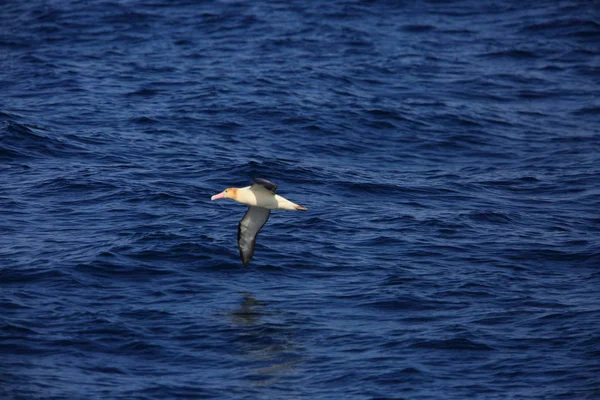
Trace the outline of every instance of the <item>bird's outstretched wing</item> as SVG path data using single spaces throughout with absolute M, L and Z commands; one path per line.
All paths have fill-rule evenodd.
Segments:
M 254 178 L 253 182 L 253 186 L 258 185 L 263 187 L 267 190 L 273 192 L 274 194 L 277 188 L 277 185 L 267 180 L 260 178 Z
M 253 255 L 257 236 L 260 231 L 269 218 L 271 210 L 259 207 L 250 206 L 238 226 L 238 247 L 242 261 L 245 267 L 248 265 Z

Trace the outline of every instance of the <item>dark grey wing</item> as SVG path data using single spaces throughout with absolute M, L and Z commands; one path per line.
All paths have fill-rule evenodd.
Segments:
M 260 231 L 269 218 L 271 210 L 259 207 L 250 206 L 238 226 L 238 247 L 242 261 L 245 267 L 248 265 L 253 255 L 257 236 Z
M 274 194 L 277 188 L 277 185 L 267 180 L 260 178 L 254 178 L 253 182 L 255 185 L 259 185 L 272 192 Z

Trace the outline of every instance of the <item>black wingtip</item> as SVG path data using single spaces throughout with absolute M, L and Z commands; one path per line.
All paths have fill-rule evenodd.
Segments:
M 254 184 L 260 185 L 270 191 L 275 192 L 277 188 L 277 184 L 274 183 L 262 178 L 254 178 L 253 181 Z

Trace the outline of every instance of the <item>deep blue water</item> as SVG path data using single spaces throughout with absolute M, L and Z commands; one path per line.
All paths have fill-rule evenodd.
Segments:
M 3 1 L 0 6 L 0 399 L 402 399 L 600 399 L 600 9 L 595 1 L 550 1 L 262 2 L 60 1 Z M 244 269 L 236 246 L 237 223 L 247 209 L 231 201 L 210 202 L 210 196 L 230 186 L 247 186 L 255 176 L 279 183 L 278 193 L 309 208 L 308 213 L 274 212 L 260 235 L 252 264 Z

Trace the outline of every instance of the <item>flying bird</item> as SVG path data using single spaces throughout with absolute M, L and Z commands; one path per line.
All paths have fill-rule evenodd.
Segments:
M 298 204 L 294 203 L 275 193 L 277 185 L 265 179 L 255 178 L 252 186 L 241 188 L 227 188 L 222 192 L 211 197 L 211 200 L 215 200 L 225 198 L 231 199 L 243 204 L 248 205 L 248 209 L 238 226 L 238 247 L 241 259 L 244 266 L 248 265 L 254 253 L 256 238 L 262 228 L 269 218 L 271 210 L 282 210 L 307 211 L 307 208 Z

